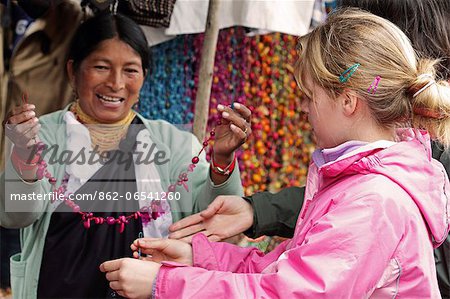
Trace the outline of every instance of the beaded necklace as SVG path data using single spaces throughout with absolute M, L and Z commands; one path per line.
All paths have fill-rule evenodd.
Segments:
M 89 229 L 92 221 L 98 225 L 104 224 L 113 225 L 118 225 L 120 234 L 124 231 L 126 223 L 127 225 L 131 219 L 145 218 L 149 221 L 155 220 L 166 212 L 161 207 L 161 202 L 158 200 L 152 200 L 149 206 L 145 206 L 128 216 L 121 215 L 116 218 L 111 216 L 105 217 L 96 216 L 91 212 L 87 212 L 81 211 L 80 207 L 72 201 L 69 197 L 71 193 L 66 194 L 69 175 L 65 174 L 59 187 L 56 186 L 57 180 L 47 169 L 47 164 L 43 158 L 42 153 L 46 146 L 43 142 L 37 142 L 36 147 L 36 155 L 38 158 L 36 176 L 38 180 L 47 179 L 51 186 L 52 190 L 56 196 L 53 198 L 61 199 L 67 206 L 71 208 L 73 212 L 79 214 L 83 222 L 84 228 Z M 177 186 L 183 186 L 188 192 L 187 180 L 188 182 L 188 173 L 192 173 L 200 160 L 199 156 L 203 152 L 215 135 L 215 127 L 210 132 L 208 138 L 202 143 L 202 147 L 198 153 L 192 158 L 191 163 L 185 170 L 181 171 L 178 177 L 177 182 L 168 186 L 168 197 L 175 191 Z M 27 104 L 27 97 L 25 94 L 22 101 Z M 216 125 L 221 125 L 221 121 L 219 120 Z
M 92 143 L 92 148 L 95 148 L 101 153 L 115 149 L 117 149 L 121 140 L 124 138 L 127 133 L 129 126 L 133 120 L 136 114 L 131 109 L 128 114 L 124 119 L 114 123 L 110 124 L 104 124 L 99 122 L 84 112 L 79 104 L 78 100 L 71 105 L 70 110 L 82 124 L 86 126 L 89 131 Z

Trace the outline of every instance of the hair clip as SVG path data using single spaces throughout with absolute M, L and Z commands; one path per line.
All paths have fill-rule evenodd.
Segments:
M 413 98 L 414 98 L 425 90 L 432 85 L 436 83 L 436 81 L 434 79 L 432 74 L 426 73 L 418 76 L 417 79 L 428 78 L 432 79 L 425 85 L 416 92 L 414 93 Z
M 360 63 L 356 63 L 344 71 L 339 77 L 339 81 L 342 83 L 343 83 L 347 82 L 349 78 L 350 78 L 360 65 Z
M 378 85 L 381 79 L 381 77 L 380 76 L 376 76 L 372 83 L 369 87 L 367 91 L 368 93 L 375 94 L 377 90 Z

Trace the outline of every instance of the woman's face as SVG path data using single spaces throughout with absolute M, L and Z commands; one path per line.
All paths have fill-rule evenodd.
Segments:
M 124 119 L 128 114 L 132 107 L 138 100 L 140 88 L 142 87 L 145 75 L 143 71 L 141 58 L 139 54 L 127 44 L 117 38 L 113 38 L 101 42 L 96 50 L 94 51 L 81 62 L 78 70 L 73 69 L 73 61 L 68 62 L 68 71 L 71 82 L 75 89 L 79 98 L 79 104 L 84 112 L 99 122 L 104 123 L 113 123 Z

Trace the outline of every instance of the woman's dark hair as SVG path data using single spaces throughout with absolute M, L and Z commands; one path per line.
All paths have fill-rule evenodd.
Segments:
M 73 38 L 69 52 L 68 59 L 73 61 L 74 69 L 77 70 L 84 59 L 90 54 L 97 49 L 98 45 L 103 41 L 116 37 L 127 44 L 140 55 L 142 62 L 142 66 L 145 73 L 149 66 L 149 49 L 147 40 L 141 28 L 134 21 L 127 17 L 119 14 L 113 15 L 109 12 L 103 12 L 93 17 L 88 19 L 79 26 Z
M 415 49 L 423 57 L 435 59 L 441 59 L 440 65 L 437 69 L 437 76 L 441 79 L 450 79 L 450 0 L 346 0 L 338 0 L 338 7 L 357 7 L 368 11 L 383 18 L 387 19 L 398 26 L 410 39 Z

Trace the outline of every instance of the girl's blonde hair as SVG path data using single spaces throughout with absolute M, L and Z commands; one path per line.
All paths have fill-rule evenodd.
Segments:
M 428 130 L 432 137 L 436 139 L 446 147 L 450 147 L 450 88 L 448 82 L 444 81 L 435 82 L 435 67 L 439 62 L 425 59 L 418 58 L 408 39 L 402 31 L 392 23 L 380 17 L 358 9 L 351 8 L 339 10 L 331 14 L 326 22 L 299 40 L 300 54 L 295 70 L 295 76 L 301 89 L 308 93 L 305 87 L 303 75 L 307 72 L 315 83 L 327 90 L 330 96 L 335 98 L 346 89 L 352 90 L 365 100 L 375 119 L 380 125 L 390 128 L 407 125 Z M 338 78 L 348 69 L 358 63 L 361 64 L 345 83 Z M 375 93 L 368 89 L 378 75 L 381 79 Z M 428 83 L 429 87 L 422 90 Z

